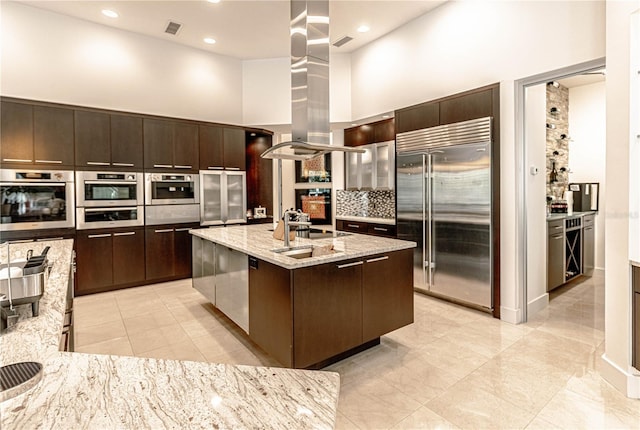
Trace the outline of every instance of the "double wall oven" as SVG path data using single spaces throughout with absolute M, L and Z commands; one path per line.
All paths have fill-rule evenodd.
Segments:
M 143 174 L 138 172 L 111 172 L 77 171 L 76 176 L 76 191 L 78 202 L 76 210 L 77 224 L 78 229 L 88 229 L 144 226 Z
M 152 173 L 146 173 L 144 181 L 145 185 L 145 225 L 153 225 L 187 223 L 195 223 L 200 221 L 200 214 L 199 207 L 200 197 L 199 186 L 199 174 Z
M 0 169 L 0 196 L 1 202 L 0 231 L 36 230 L 41 229 L 73 228 L 75 224 L 74 211 L 74 178 L 73 171 L 48 171 L 19 169 L 21 170 Z

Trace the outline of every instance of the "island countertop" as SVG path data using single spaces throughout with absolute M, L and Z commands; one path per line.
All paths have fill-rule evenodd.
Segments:
M 42 378 L 33 388 L 0 403 L 0 427 L 4 429 L 53 428 L 127 429 L 132 428 L 333 428 L 335 422 L 340 380 L 338 373 L 330 372 L 219 364 L 91 354 L 58 352 L 58 348 L 63 321 L 73 244 L 71 240 L 11 245 L 12 259 L 24 257 L 29 248 L 38 254 L 46 244 L 52 246 L 48 254 L 53 267 L 40 302 L 40 315 L 20 322 L 0 335 L 0 366 L 22 361 L 37 361 L 43 364 Z M 6 261 L 6 253 L 0 252 L 0 261 Z
M 281 255 L 272 250 L 284 248 L 284 241 L 273 239 L 273 233 L 270 225 L 254 225 L 204 228 L 191 230 L 191 234 L 252 256 L 290 270 L 305 267 L 368 256 L 383 253 L 413 248 L 418 245 L 414 242 L 354 233 L 348 233 L 335 238 L 309 239 L 297 237 L 290 243 L 290 247 L 313 246 L 320 246 L 332 244 L 337 252 L 330 254 L 302 259 L 297 259 Z

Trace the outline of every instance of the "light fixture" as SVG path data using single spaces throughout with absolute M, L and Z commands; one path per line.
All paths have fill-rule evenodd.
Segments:
M 385 119 L 390 118 L 390 115 L 382 115 L 382 118 Z
M 370 27 L 366 25 L 362 24 L 364 25 L 360 25 L 357 30 L 358 32 L 363 33 L 368 32 L 370 29 Z
M 208 37 L 207 37 L 203 39 L 204 42 L 208 44 L 215 44 L 216 42 L 216 40 L 212 38 Z
M 207 0 L 207 2 L 216 4 L 220 2 L 220 0 Z
M 111 18 L 118 18 L 119 14 L 116 12 L 112 10 L 106 9 L 104 9 L 100 12 L 105 16 Z
M 555 81 L 551 81 L 547 83 L 548 86 L 552 86 L 556 88 L 559 88 L 560 86 L 561 85 L 557 82 Z

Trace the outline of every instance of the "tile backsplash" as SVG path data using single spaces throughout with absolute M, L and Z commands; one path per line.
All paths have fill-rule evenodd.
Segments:
M 355 191 L 347 190 L 337 190 L 336 197 L 336 216 L 351 216 L 394 219 L 395 217 L 395 192 L 390 190 Z

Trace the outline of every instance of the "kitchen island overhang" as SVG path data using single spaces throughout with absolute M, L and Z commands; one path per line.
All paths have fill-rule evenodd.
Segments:
M 416 242 L 356 234 L 316 240 L 297 238 L 290 246 L 291 251 L 333 247 L 336 252 L 315 256 L 310 251 L 305 255 L 288 256 L 282 241 L 274 239 L 268 225 L 251 225 L 190 230 L 193 237 L 194 287 L 248 334 L 252 340 L 286 367 L 317 369 L 378 344 L 381 336 L 413 322 L 413 252 Z

